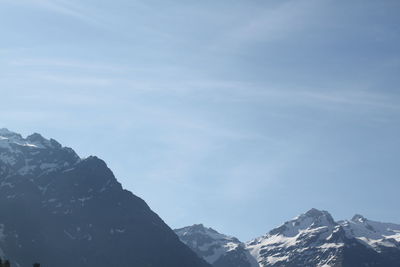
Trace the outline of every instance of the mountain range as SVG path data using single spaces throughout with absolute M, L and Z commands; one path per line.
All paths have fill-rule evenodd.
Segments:
M 369 220 L 360 215 L 356 215 L 350 220 L 336 222 L 328 212 L 315 209 L 311 209 L 267 233 L 263 236 L 247 242 L 241 242 L 236 238 L 219 233 L 211 228 L 207 228 L 202 225 L 195 225 L 175 230 L 180 239 L 199 255 L 215 267 L 260 267 L 273 266 L 298 267 L 302 266 L 319 267 L 400 267 L 400 225 L 378 222 Z
M 199 224 L 173 230 L 141 199 L 122 187 L 104 161 L 96 157 L 80 158 L 73 149 L 64 146 L 52 139 L 47 139 L 36 133 L 24 138 L 20 134 L 0 128 L 0 258 L 8 258 L 15 267 L 31 266 L 32 262 L 40 262 L 42 266 L 59 267 L 75 266 L 122 267 L 262 267 L 270 266 L 301 267 L 400 267 L 400 225 L 369 220 L 360 215 L 355 215 L 351 220 L 335 221 L 327 211 L 312 209 L 288 221 L 262 236 L 243 243 L 234 237 L 223 234 Z

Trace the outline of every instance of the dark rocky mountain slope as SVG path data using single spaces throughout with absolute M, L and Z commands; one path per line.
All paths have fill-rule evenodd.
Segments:
M 148 206 L 142 199 L 123 189 L 105 163 L 97 157 L 82 159 L 71 149 L 62 146 L 55 140 L 47 140 L 37 133 L 25 138 L 6 129 L 0 129 L 0 257 L 10 259 L 13 266 L 31 266 L 33 262 L 40 262 L 42 266 L 57 267 L 77 266 L 152 267 L 209 267 L 210 265 L 200 258 L 181 242 L 175 234 Z

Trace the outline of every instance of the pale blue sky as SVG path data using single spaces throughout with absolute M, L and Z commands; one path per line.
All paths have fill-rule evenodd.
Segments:
M 348 1 L 320 0 L 271 1 L 265 0 L 184 0 L 114 0 L 0 0 L 0 125 L 24 134 L 39 132 L 75 149 L 81 156 L 96 155 L 106 161 L 124 187 L 143 198 L 173 228 L 200 222 L 245 240 L 261 235 L 286 220 L 313 207 L 330 211 L 336 219 L 350 218 L 356 212 L 371 218 L 399 223 L 400 165 L 400 1 L 352 0 Z

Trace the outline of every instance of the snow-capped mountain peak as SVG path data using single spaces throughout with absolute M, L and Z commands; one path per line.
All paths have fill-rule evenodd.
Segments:
M 2 128 L 0 131 L 0 147 L 5 148 L 11 150 L 17 146 L 22 146 L 34 148 L 38 149 L 55 148 L 62 148 L 61 144 L 53 139 L 48 140 L 39 134 L 35 133 L 24 138 L 19 134 L 11 131 L 6 128 Z
M 352 217 L 351 221 L 356 223 L 359 222 L 363 223 L 364 222 L 368 220 L 363 216 L 358 214 L 356 214 Z
M 194 235 L 201 236 L 205 239 L 207 239 L 203 241 L 209 241 L 214 240 L 212 241 L 219 240 L 231 240 L 232 242 L 239 243 L 240 241 L 233 237 L 232 237 L 218 233 L 215 229 L 205 227 L 203 224 L 194 224 L 194 225 L 175 230 L 175 231 L 179 236 L 186 237 L 186 236 L 190 237 Z
M 222 234 L 211 228 L 208 228 L 201 224 L 196 224 L 194 225 L 175 230 L 175 232 L 183 243 L 184 243 L 188 246 L 200 256 L 210 263 L 217 267 L 230 267 L 234 266 L 249 267 L 259 267 L 255 260 L 245 248 L 244 244 L 234 237 Z
M 35 133 L 25 138 L 20 135 L 5 128 L 1 128 L 0 131 L 0 174 L 6 178 L 12 175 L 31 176 L 38 176 L 43 173 L 47 173 L 55 170 L 59 170 L 65 168 L 69 168 L 77 163 L 81 160 L 77 154 L 70 148 L 64 147 L 59 143 L 53 139 L 47 139 L 39 134 Z
M 400 259 L 400 225 L 386 223 L 382 223 L 371 221 L 360 215 L 356 215 L 350 220 L 335 222 L 329 212 L 312 209 L 307 212 L 298 216 L 279 227 L 271 231 L 266 235 L 256 239 L 247 243 L 247 248 L 256 259 L 261 266 L 369 266 L 393 266 L 392 263 Z M 388 259 L 385 255 L 391 255 Z
M 247 264 L 251 263 L 251 267 L 258 266 L 262 267 L 273 266 L 295 266 L 328 267 L 332 266 L 355 267 L 372 266 L 399 267 L 400 257 L 400 225 L 389 223 L 376 222 L 357 214 L 351 220 L 347 220 L 335 222 L 329 212 L 316 209 L 312 209 L 270 231 L 265 235 L 237 247 L 244 248 L 251 255 L 252 259 L 247 260 Z M 202 224 L 180 229 L 176 231 L 181 240 L 194 250 L 199 255 L 206 259 L 209 256 L 199 249 L 203 245 L 200 240 L 215 240 L 209 237 L 215 235 L 222 238 L 227 237 L 210 228 L 205 228 Z M 244 262 L 231 261 L 225 265 L 219 265 L 220 260 L 208 261 L 216 267 L 240 267 L 249 265 L 240 265 Z M 225 254 L 210 253 L 215 259 L 217 255 L 224 260 Z
M 286 222 L 281 226 L 270 231 L 268 235 L 282 235 L 288 237 L 293 237 L 297 235 L 303 231 L 309 229 L 314 229 L 324 227 L 333 228 L 336 224 L 331 215 L 326 211 L 321 211 L 317 209 L 313 208 L 305 213 L 298 216 L 291 220 Z
M 348 238 L 355 238 L 359 240 L 366 245 L 378 251 L 379 251 L 384 247 L 395 247 L 400 249 L 400 225 L 389 223 L 385 223 L 373 221 L 366 218 L 360 215 L 355 215 L 351 220 L 341 221 L 340 224 L 344 229 Z
M 278 227 L 272 230 L 268 234 L 247 243 L 247 248 L 256 259 L 261 266 L 284 266 L 290 260 L 300 265 L 305 264 L 304 266 L 316 266 L 315 261 L 322 265 L 331 266 L 336 263 L 338 259 L 335 255 L 338 250 L 345 245 L 342 239 L 343 229 L 333 219 L 327 211 L 323 211 L 313 208 Z M 301 258 L 304 253 L 311 256 L 305 261 Z

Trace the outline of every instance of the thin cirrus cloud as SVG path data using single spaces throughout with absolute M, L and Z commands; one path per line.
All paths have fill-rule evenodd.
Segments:
M 75 1 L 57 0 L 25 0 L 17 1 L 2 0 L 5 2 L 11 4 L 18 5 L 24 7 L 28 7 L 37 8 L 63 15 L 86 22 L 93 23 L 97 23 L 98 21 L 88 15 L 82 5 L 79 4 Z
M 306 29 L 313 25 L 316 19 L 316 14 L 323 13 L 329 1 L 314 1 L 316 0 L 306 1 L 301 0 L 299 1 L 285 1 L 281 4 L 271 9 L 267 9 L 254 17 L 249 18 L 243 25 L 231 31 L 226 35 L 234 41 L 240 43 L 249 43 L 257 41 L 270 42 L 293 38 L 293 34 Z
M 308 88 L 275 88 L 271 85 L 269 86 L 221 80 L 159 81 L 149 81 L 145 79 L 141 79 L 139 74 L 131 79 L 122 78 L 112 74 L 128 74 L 148 72 L 154 73 L 155 69 L 136 69 L 132 67 L 104 64 L 80 61 L 48 59 L 17 59 L 9 62 L 10 66 L 25 69 L 25 74 L 28 78 L 58 85 L 82 87 L 86 86 L 95 87 L 97 91 L 101 88 L 111 88 L 117 84 L 128 91 L 146 92 L 153 93 L 157 92 L 171 94 L 188 94 L 208 91 L 214 100 L 223 101 L 256 102 L 265 101 L 274 103 L 277 99 L 281 103 L 289 105 L 294 103 L 323 108 L 339 106 L 340 109 L 344 106 L 354 107 L 391 109 L 396 112 L 399 108 L 395 99 L 384 94 L 371 92 L 364 90 L 342 90 L 338 93 L 336 89 L 315 90 Z M 34 69 L 43 68 L 44 66 L 45 70 L 39 72 Z M 162 68 L 156 71 L 163 72 Z

